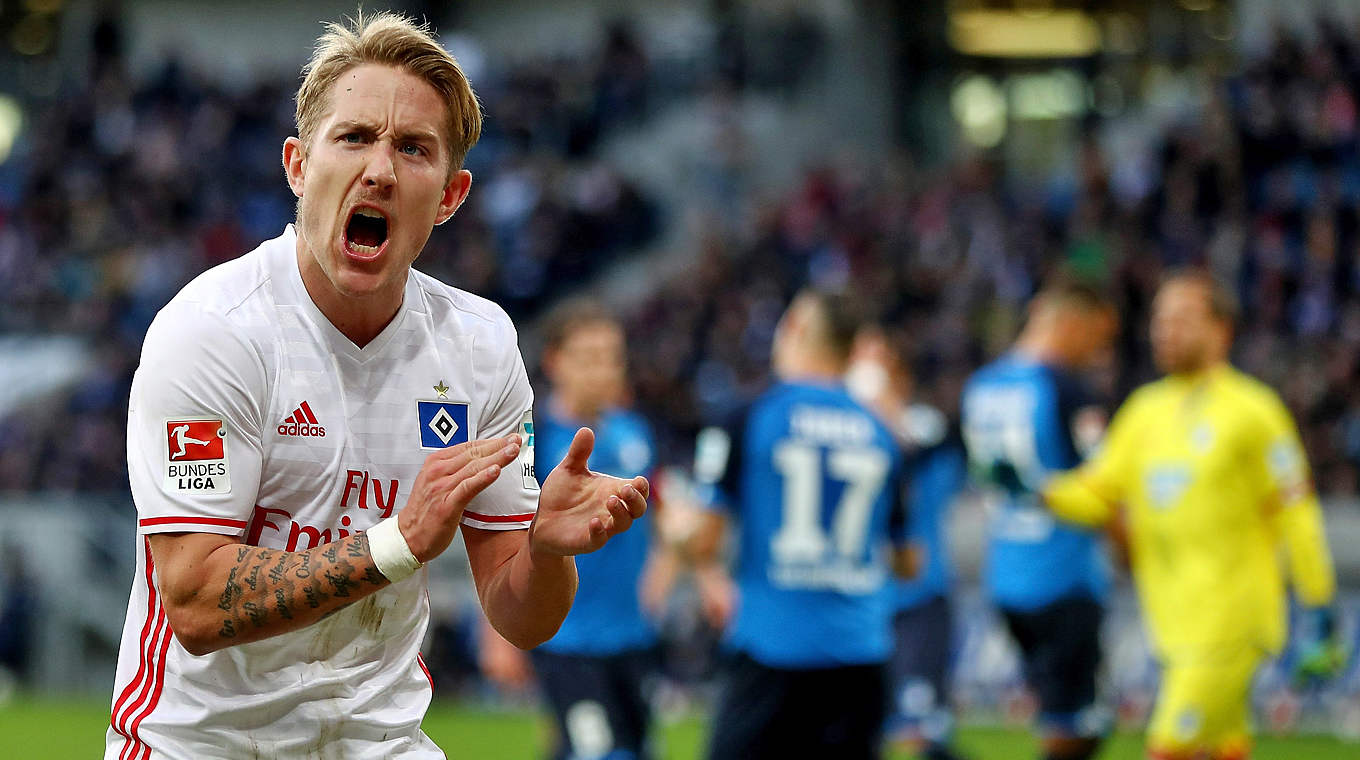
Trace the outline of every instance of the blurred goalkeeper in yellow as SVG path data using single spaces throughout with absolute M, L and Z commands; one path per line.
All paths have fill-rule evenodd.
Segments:
M 1122 524 L 1127 533 L 1131 567 L 1155 653 L 1163 666 L 1161 689 L 1147 734 L 1148 757 L 1158 760 L 1242 760 L 1249 755 L 1248 700 L 1252 678 L 1260 662 L 1282 650 L 1287 628 L 1286 573 L 1304 610 L 1304 664 L 1317 676 L 1338 666 L 1331 611 L 1335 580 L 1321 516 L 1296 428 L 1281 400 L 1269 387 L 1228 365 L 1236 307 L 1232 294 L 1204 272 L 1174 274 L 1162 284 L 1153 305 L 1151 336 L 1154 360 L 1166 376 L 1135 391 L 1116 414 L 1100 451 L 1083 467 L 1050 480 L 1043 495 L 1058 516 L 1087 525 Z

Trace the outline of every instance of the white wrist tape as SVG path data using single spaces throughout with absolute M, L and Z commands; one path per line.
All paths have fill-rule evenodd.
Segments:
M 375 566 L 390 582 L 395 583 L 405 579 L 424 566 L 412 553 L 398 526 L 397 515 L 381 521 L 366 532 L 371 557 Z

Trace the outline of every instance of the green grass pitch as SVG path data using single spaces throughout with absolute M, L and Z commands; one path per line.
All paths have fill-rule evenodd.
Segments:
M 7 758 L 43 758 L 47 760 L 87 760 L 101 756 L 108 707 L 104 702 L 21 699 L 0 706 L 0 737 L 4 737 L 0 754 Z M 426 732 L 444 749 L 450 760 L 532 760 L 541 756 L 539 750 L 548 732 L 545 723 L 534 714 L 489 712 L 456 703 L 435 702 L 424 724 Z M 1253 760 L 1354 760 L 1360 757 L 1360 744 L 1347 744 L 1330 737 L 1261 737 Z M 1035 757 L 1035 742 L 1022 730 L 998 728 L 968 727 L 961 731 L 958 745 L 975 760 L 1024 760 Z M 664 725 L 659 746 L 664 760 L 691 760 L 700 756 L 704 733 L 704 721 L 695 718 Z M 1134 734 L 1118 734 L 1099 756 L 1100 760 L 1142 760 L 1141 736 Z M 906 755 L 894 755 L 891 760 L 906 760 Z

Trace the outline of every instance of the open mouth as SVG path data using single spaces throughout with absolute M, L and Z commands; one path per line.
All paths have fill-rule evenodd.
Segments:
M 388 237 L 388 220 L 379 210 L 369 207 L 358 207 L 352 212 L 345 230 L 346 243 L 351 252 L 360 257 L 368 258 L 376 256 L 380 252 Z

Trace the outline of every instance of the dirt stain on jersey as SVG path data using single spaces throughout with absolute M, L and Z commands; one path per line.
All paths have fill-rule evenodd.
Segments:
M 379 633 L 385 614 L 385 608 L 379 605 L 376 596 L 368 596 L 361 604 L 358 610 L 358 621 L 361 628 L 367 631 L 371 631 L 375 636 Z
M 314 662 L 325 660 L 333 656 L 342 642 L 337 642 L 337 623 L 340 617 L 331 617 L 322 620 L 315 625 L 316 630 L 312 638 L 312 646 L 309 653 L 309 661 Z
M 306 752 L 306 757 L 318 760 L 342 760 L 343 754 L 337 744 L 342 736 L 341 726 L 338 721 L 320 720 L 318 726 L 318 731 L 315 741 L 308 746 Z

